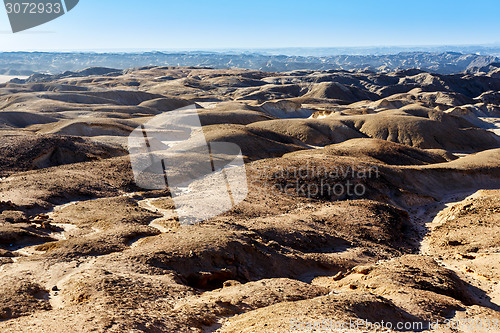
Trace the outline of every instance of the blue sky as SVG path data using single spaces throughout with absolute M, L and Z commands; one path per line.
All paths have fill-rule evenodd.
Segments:
M 6 11 L 0 7 L 0 51 L 25 50 L 114 50 L 118 49 L 139 50 L 249 48 L 315 47 L 422 45 L 441 45 L 500 44 L 500 1 L 496 0 L 431 0 L 410 1 L 398 0 L 311 0 L 307 1 L 289 0 L 244 1 L 240 0 L 141 0 L 80 0 L 79 5 L 65 16 L 29 31 L 16 34 L 11 34 Z

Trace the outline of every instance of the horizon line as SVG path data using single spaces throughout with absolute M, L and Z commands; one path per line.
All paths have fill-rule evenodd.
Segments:
M 385 49 L 406 49 L 423 48 L 427 49 L 438 48 L 500 48 L 500 42 L 480 44 L 412 44 L 390 45 L 376 45 L 354 46 L 291 46 L 269 47 L 221 47 L 207 48 L 203 47 L 167 48 L 103 48 L 88 49 L 86 48 L 78 49 L 28 49 L 6 50 L 0 50 L 0 53 L 23 52 L 48 52 L 55 53 L 78 52 L 90 53 L 91 52 L 99 53 L 116 52 L 124 52 L 128 53 L 139 52 L 177 52 L 181 51 L 188 52 L 203 52 L 209 51 L 213 52 L 222 51 L 245 51 L 260 50 L 264 51 L 279 50 L 341 50 L 345 49 L 358 50 Z

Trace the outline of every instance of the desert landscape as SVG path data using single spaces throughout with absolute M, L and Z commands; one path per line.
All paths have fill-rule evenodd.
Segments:
M 283 70 L 222 69 L 202 67 L 147 66 L 121 70 L 101 66 L 55 74 L 38 74 L 0 84 L 0 324 L 0 332 L 384 332 L 500 332 L 500 64 L 480 60 L 476 66 L 469 61 L 459 73 L 441 66 L 442 75 L 419 69 L 371 68 Z M 248 191 L 247 198 L 223 214 L 192 225 L 180 225 L 169 189 L 144 190 L 135 183 L 127 137 L 154 117 L 190 106 L 196 107 L 207 143 L 228 142 L 239 146 L 244 157 Z

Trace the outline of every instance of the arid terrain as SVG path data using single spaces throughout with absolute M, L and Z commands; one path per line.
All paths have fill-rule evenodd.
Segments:
M 330 70 L 300 70 L 278 73 L 249 70 L 184 67 L 145 67 L 121 70 L 100 67 L 56 75 L 35 75 L 28 79 L 0 84 L 0 324 L 0 332 L 329 332 L 327 324 L 389 322 L 394 331 L 471 332 L 500 332 L 500 66 L 493 64 L 470 68 L 461 74 L 437 75 L 414 69 L 387 72 Z M 245 158 L 249 192 L 245 200 L 220 216 L 189 226 L 180 225 L 168 190 L 147 190 L 136 185 L 132 171 L 127 138 L 132 131 L 156 116 L 195 104 L 208 142 L 230 142 L 239 145 Z M 385 331 L 380 327 L 342 327 L 341 332 Z M 397 328 L 398 323 L 423 323 L 424 327 Z

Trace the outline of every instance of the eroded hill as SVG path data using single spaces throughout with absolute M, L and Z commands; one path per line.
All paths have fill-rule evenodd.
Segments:
M 256 71 L 166 67 L 146 67 L 127 70 L 89 69 L 78 74 L 47 77 L 41 82 L 0 84 L 0 280 L 0 331 L 5 332 L 286 332 L 318 320 L 386 322 L 442 322 L 470 319 L 494 322 L 500 318 L 498 193 L 500 186 L 500 79 L 494 74 L 435 75 L 413 69 L 382 74 L 340 71 L 297 71 L 278 73 Z M 127 149 L 128 134 L 157 116 L 195 103 L 207 142 L 233 142 L 241 148 L 246 164 L 248 195 L 244 201 L 218 217 L 190 226 L 180 226 L 169 190 L 146 190 L 136 186 Z M 467 332 L 464 327 L 449 329 L 443 324 L 440 332 Z

